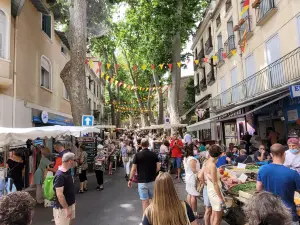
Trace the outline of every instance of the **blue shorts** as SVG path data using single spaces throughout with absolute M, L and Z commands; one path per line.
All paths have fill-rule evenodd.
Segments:
M 181 168 L 182 157 L 181 159 L 181 157 L 179 158 L 172 158 L 172 164 L 173 168 Z
M 138 189 L 139 195 L 141 200 L 147 200 L 152 199 L 153 195 L 154 187 L 154 182 L 149 182 L 151 183 L 138 183 Z

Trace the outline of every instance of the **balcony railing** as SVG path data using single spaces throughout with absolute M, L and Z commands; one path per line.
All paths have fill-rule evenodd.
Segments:
M 205 45 L 205 54 L 208 55 L 210 54 L 213 49 L 212 39 L 211 35 L 206 42 Z
M 224 49 L 222 48 L 220 48 L 216 54 L 217 58 L 217 66 L 219 67 L 224 64 L 225 61 L 224 60 L 223 53 L 224 55 Z
M 275 0 L 261 0 L 258 7 L 257 6 L 256 12 L 257 24 L 258 26 L 262 26 L 269 18 L 277 12 L 277 9 L 275 5 Z
M 239 41 L 240 44 L 244 39 L 243 40 L 244 33 L 246 36 L 246 40 L 247 40 L 254 35 L 253 34 L 253 33 L 251 25 L 252 23 L 252 19 L 250 15 L 248 17 L 247 15 L 246 21 L 240 26 L 239 31 L 241 39 Z
M 224 44 L 225 50 L 228 56 L 231 55 L 231 51 L 235 49 L 236 49 L 235 39 L 235 35 L 231 35 Z
M 201 79 L 200 84 L 200 90 L 203 91 L 207 89 L 206 78 L 205 76 Z
M 247 78 L 213 98 L 213 100 L 220 103 L 219 109 L 226 107 L 230 104 L 237 103 L 238 101 L 245 100 L 261 95 L 269 91 L 300 80 L 300 64 L 298 63 L 300 59 L 300 48 L 298 48 L 279 59 L 273 63 Z
M 215 81 L 215 77 L 214 68 L 213 66 L 211 70 L 207 75 L 207 85 L 212 85 Z

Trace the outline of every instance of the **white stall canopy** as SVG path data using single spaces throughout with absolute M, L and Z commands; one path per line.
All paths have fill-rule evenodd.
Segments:
M 20 128 L 10 128 L 0 127 L 0 147 L 6 146 L 8 145 L 12 146 L 16 145 L 20 145 L 25 144 L 28 139 L 36 140 L 34 139 L 40 138 L 42 139 L 48 137 L 46 138 L 65 136 L 72 136 L 79 137 L 84 134 L 89 133 L 95 132 L 99 133 L 99 129 L 94 127 L 67 126 L 47 126 L 46 127 L 42 127 Z

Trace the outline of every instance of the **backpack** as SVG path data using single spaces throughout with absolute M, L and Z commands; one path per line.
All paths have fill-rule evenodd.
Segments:
M 44 183 L 44 195 L 45 199 L 50 200 L 48 201 L 52 201 L 54 198 L 55 194 L 53 185 L 54 179 L 56 177 L 52 176 L 49 176 L 45 178 Z

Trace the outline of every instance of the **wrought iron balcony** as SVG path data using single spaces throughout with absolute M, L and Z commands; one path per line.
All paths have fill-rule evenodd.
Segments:
M 224 49 L 222 48 L 220 48 L 216 54 L 217 58 L 217 66 L 220 67 L 225 63 L 223 55 L 224 53 Z
M 245 18 L 244 17 L 245 21 L 239 28 L 239 31 L 241 39 L 239 41 L 239 45 L 244 39 L 244 34 L 247 41 L 248 40 L 253 36 L 253 32 L 251 24 L 252 24 L 252 17 L 250 15 Z
M 205 45 L 205 54 L 208 55 L 212 52 L 213 48 L 212 39 L 211 35 L 206 42 Z
M 200 84 L 200 90 L 203 91 L 207 89 L 206 79 L 205 75 L 201 80 L 199 86 Z
M 258 26 L 261 26 L 266 23 L 269 19 L 270 18 L 276 13 L 278 9 L 277 9 L 275 4 L 275 0 L 260 0 L 260 2 L 256 10 L 256 15 L 257 21 L 256 21 Z
M 200 94 L 200 89 L 199 85 L 195 85 L 197 86 L 194 86 L 195 92 L 196 95 Z
M 225 51 L 227 54 L 227 56 L 231 56 L 232 55 L 231 51 L 235 49 L 236 49 L 235 39 L 235 35 L 231 35 L 224 44 L 225 50 Z
M 271 91 L 277 88 L 283 87 L 295 82 L 300 81 L 300 67 L 298 63 L 300 56 L 300 47 L 291 52 L 256 73 L 252 75 L 235 85 L 213 98 L 214 101 L 219 101 L 220 105 L 219 109 L 224 108 L 230 104 L 237 103 L 237 102 L 246 100 L 251 98 L 256 97 Z
M 215 81 L 215 77 L 214 68 L 213 66 L 211 70 L 207 75 L 207 85 L 212 85 Z

